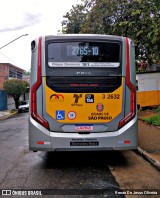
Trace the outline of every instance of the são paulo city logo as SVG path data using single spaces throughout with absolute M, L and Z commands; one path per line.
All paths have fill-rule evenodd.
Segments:
M 52 94 L 50 97 L 50 102 L 64 102 L 64 96 L 61 94 Z
M 102 112 L 104 108 L 104 105 L 102 103 L 98 103 L 96 106 L 96 108 L 98 112 Z

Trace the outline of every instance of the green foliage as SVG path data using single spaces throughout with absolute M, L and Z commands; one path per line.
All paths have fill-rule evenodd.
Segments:
M 75 5 L 77 6 L 72 6 L 72 10 L 71 8 L 70 13 L 68 11 L 64 17 L 65 18 L 67 18 L 67 20 L 63 20 L 62 22 L 63 30 L 62 28 L 62 33 L 70 34 L 73 33 L 80 33 L 81 28 L 85 22 L 86 16 L 85 8 L 84 5 Z
M 10 79 L 5 81 L 4 80 L 3 87 L 5 92 L 13 97 L 15 101 L 16 108 L 18 108 L 18 104 L 20 96 L 26 92 L 27 91 L 27 87 L 29 87 L 29 83 L 27 81 L 16 79 Z
M 156 110 L 157 113 L 160 113 L 160 105 Z
M 63 33 L 85 33 L 104 34 L 117 35 L 129 37 L 134 41 L 135 45 L 136 55 L 137 62 L 143 63 L 140 65 L 145 67 L 144 70 L 146 69 L 146 64 L 160 63 L 160 52 L 159 48 L 160 44 L 160 5 L 159 0 L 144 0 L 146 1 L 138 0 L 90 0 L 82 0 L 82 2 L 73 7 L 64 17 L 65 19 L 62 23 Z
M 29 71 L 24 71 L 23 74 L 25 76 L 29 76 L 31 72 L 31 68 Z
M 142 120 L 148 123 L 148 124 L 157 125 L 155 126 L 160 126 L 160 115 L 158 115 L 148 118 L 143 118 Z
M 29 86 L 29 83 L 25 81 L 17 79 L 11 79 L 4 81 L 3 88 L 4 86 L 4 91 L 8 94 L 14 97 L 16 97 L 16 95 L 21 95 L 26 92 L 27 86 Z

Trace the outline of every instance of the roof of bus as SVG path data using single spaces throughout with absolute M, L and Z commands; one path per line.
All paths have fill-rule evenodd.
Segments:
M 106 39 L 113 40 L 122 41 L 123 36 L 122 38 L 122 36 L 111 35 L 95 34 L 62 34 L 58 35 L 46 35 L 45 38 L 46 40 L 59 39 L 78 39 L 76 38 L 81 39 L 81 38 L 85 39 L 83 38 L 88 39 Z

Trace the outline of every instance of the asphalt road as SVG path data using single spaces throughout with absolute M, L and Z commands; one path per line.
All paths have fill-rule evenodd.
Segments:
M 77 194 L 77 197 L 106 197 L 106 195 L 113 195 L 110 197 L 115 197 L 114 192 L 121 192 L 121 189 L 135 188 L 138 189 L 145 189 L 153 187 L 158 188 L 160 181 L 159 172 L 140 156 L 132 151 L 122 151 L 94 152 L 60 152 L 56 153 L 52 152 L 37 152 L 35 153 L 28 150 L 28 113 L 23 113 L 15 116 L 14 117 L 0 122 L 0 189 L 53 189 L 58 191 L 50 192 L 56 194 L 55 197 L 63 197 L 63 193 L 67 197 L 71 197 L 71 194 Z M 146 181 L 147 173 L 148 173 L 153 176 L 151 181 Z M 116 197 L 124 197 L 124 195 L 116 195 Z M 138 183 L 138 177 L 142 181 Z
M 113 192 L 118 190 L 120 192 L 120 188 L 113 175 L 112 175 L 108 165 L 113 154 L 117 158 L 119 158 L 119 153 L 105 152 L 77 152 L 79 153 L 71 152 L 66 153 L 64 152 L 57 153 L 49 152 L 37 152 L 35 153 L 28 150 L 28 123 L 27 121 L 28 117 L 28 113 L 23 113 L 8 119 L 0 122 L 0 150 L 1 154 L 0 163 L 0 183 L 1 189 L 69 189 L 73 190 L 66 192 L 62 190 L 57 193 L 75 193 L 81 194 L 85 197 L 87 196 L 84 194 L 95 194 L 95 197 L 100 197 L 100 194 Z

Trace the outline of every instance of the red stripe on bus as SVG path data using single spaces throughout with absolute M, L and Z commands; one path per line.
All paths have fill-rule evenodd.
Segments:
M 129 40 L 130 39 L 126 38 L 126 86 L 129 88 L 130 92 L 130 110 L 129 114 L 126 115 L 125 118 L 122 119 L 119 123 L 119 128 L 118 126 L 119 130 L 121 128 L 131 120 L 135 117 L 136 113 L 136 91 L 135 87 L 130 80 L 130 59 L 129 44 Z

